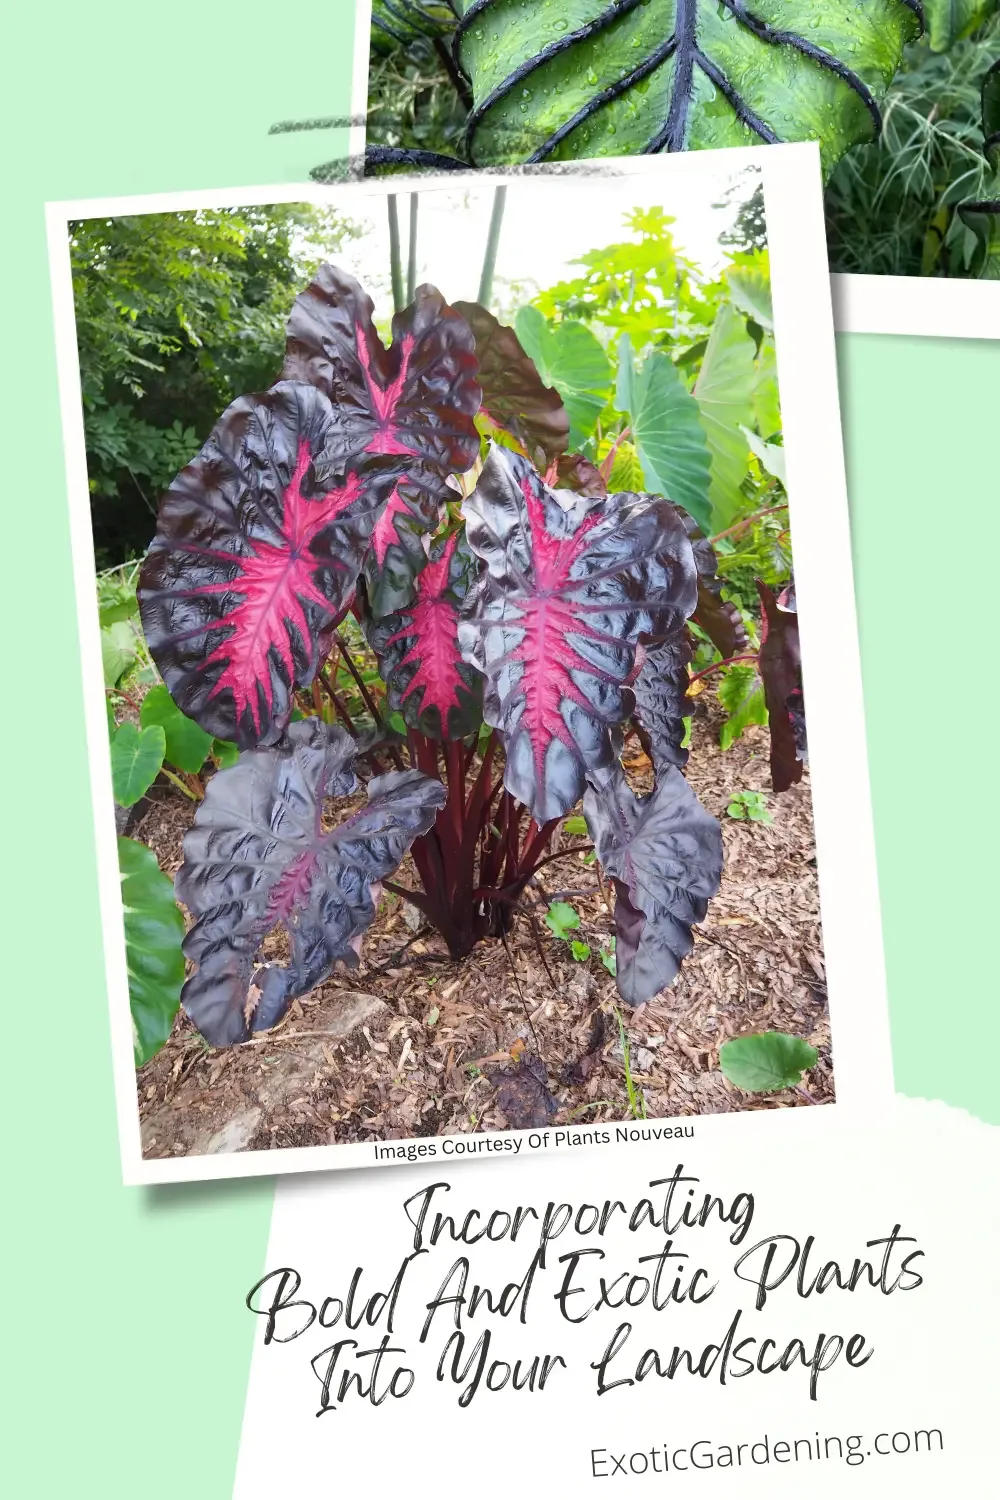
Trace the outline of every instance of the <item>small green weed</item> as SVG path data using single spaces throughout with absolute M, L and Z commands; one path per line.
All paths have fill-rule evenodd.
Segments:
M 744 790 L 733 795 L 727 808 L 727 815 L 735 819 L 743 819 L 766 824 L 773 824 L 773 819 L 767 808 L 764 794 L 756 791 Z

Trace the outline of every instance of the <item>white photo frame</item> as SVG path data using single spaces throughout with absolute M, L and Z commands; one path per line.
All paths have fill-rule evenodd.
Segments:
M 811 779 L 838 1100 L 822 1111 L 831 1117 L 877 1113 L 891 1104 L 893 1085 L 851 560 L 849 520 L 841 438 L 832 310 L 826 263 L 818 146 L 809 143 L 710 153 L 713 174 L 752 166 L 760 171 L 768 220 L 775 330 L 806 693 L 809 704 Z M 386 194 L 385 182 L 372 179 L 335 186 L 301 185 L 50 203 L 46 209 L 75 582 L 123 1176 L 127 1184 L 174 1182 L 376 1165 L 373 1144 L 356 1143 L 161 1159 L 142 1157 L 97 614 L 92 597 L 95 572 L 67 225 L 78 218 L 303 201 L 341 205 Z M 580 164 L 597 193 L 608 178 L 640 177 L 664 184 L 707 174 L 704 153 Z M 521 189 L 549 198 L 566 172 L 558 169 L 538 168 L 511 174 L 479 172 L 440 179 L 393 179 L 394 192 L 491 188 L 495 182 L 517 180 Z M 801 1111 L 777 1110 L 684 1119 L 702 1134 L 742 1130 L 787 1131 Z M 514 1142 L 528 1130 L 495 1133 Z

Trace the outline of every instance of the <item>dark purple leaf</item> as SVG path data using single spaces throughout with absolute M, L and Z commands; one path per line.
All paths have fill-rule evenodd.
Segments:
M 337 960 L 356 965 L 360 936 L 374 918 L 380 881 L 393 873 L 414 838 L 428 830 L 447 795 L 441 783 L 415 771 L 395 772 L 370 781 L 368 805 L 327 832 L 323 819 L 325 799 L 350 794 L 357 785 L 353 764 L 358 747 L 342 729 L 311 719 L 293 722 L 281 747 L 245 751 L 234 766 L 215 774 L 184 841 L 184 860 L 175 882 L 177 894 L 195 920 L 182 946 L 195 967 L 180 996 L 183 1006 L 205 1038 L 216 1047 L 236 1043 L 279 1022 L 292 999 L 319 984 Z M 279 925 L 288 932 L 289 962 L 256 964 L 264 937 Z
M 245 747 L 276 742 L 291 716 L 293 687 L 310 683 L 320 663 L 331 624 L 348 603 L 379 508 L 391 488 L 391 475 L 342 476 L 330 404 L 318 390 L 286 382 L 261 395 L 242 397 L 227 409 L 199 454 L 177 476 L 161 503 L 156 534 L 142 569 L 138 593 L 144 632 L 151 652 L 176 705 L 207 732 Z
M 414 304 L 393 317 L 391 346 L 386 350 L 373 324 L 373 303 L 351 276 L 324 264 L 309 287 L 296 298 L 290 317 L 282 379 L 307 383 L 319 389 L 333 403 L 336 440 L 342 465 L 367 470 L 373 462 L 394 459 L 396 471 L 416 457 L 445 473 L 466 471 L 478 457 L 480 442 L 474 421 L 481 399 L 473 334 L 466 322 L 432 286 L 418 287 Z
M 760 651 L 758 657 L 758 670 L 763 683 L 770 735 L 770 764 L 772 783 L 775 792 L 782 792 L 801 780 L 805 755 L 805 724 L 802 693 L 801 658 L 794 590 L 791 586 L 777 598 L 767 585 L 757 579 L 757 587 L 762 606 Z
M 693 619 L 704 631 L 725 661 L 741 653 L 749 646 L 749 639 L 741 612 L 736 605 L 721 598 L 721 582 L 717 576 L 717 555 L 712 544 L 704 535 L 692 516 L 682 507 L 675 505 L 675 510 L 682 521 L 692 546 L 698 573 L 698 600 Z
M 541 1059 L 522 1052 L 510 1068 L 488 1070 L 489 1080 L 498 1085 L 496 1103 L 511 1129 L 544 1127 L 557 1111 L 559 1105 L 548 1089 L 547 1069 Z
M 398 481 L 376 521 L 364 566 L 368 608 L 375 618 L 397 611 L 411 603 L 414 597 L 416 576 L 426 563 L 429 538 L 441 523 L 443 502 L 448 498 L 457 499 L 456 492 L 448 490 L 437 477 L 416 473 Z
M 458 615 L 476 570 L 476 562 L 459 531 L 432 544 L 430 556 L 414 579 L 416 598 L 411 607 L 366 623 L 366 635 L 378 659 L 380 672 L 386 683 L 390 708 L 402 713 L 407 724 L 436 739 L 460 739 L 477 730 L 482 721 L 482 677 L 461 658 L 458 642 Z
M 619 766 L 597 786 L 591 780 L 584 799 L 584 811 L 600 863 L 616 885 L 616 982 L 623 999 L 632 1006 L 647 1002 L 672 982 L 692 945 L 691 926 L 705 917 L 709 900 L 719 888 L 723 863 L 722 837 L 718 822 L 705 810 L 680 771 L 668 766 L 658 774 L 655 790 L 646 797 L 635 797 Z
M 687 763 L 689 751 L 680 745 L 685 736 L 684 718 L 691 712 L 691 705 L 686 696 L 690 680 L 687 668 L 693 654 L 688 633 L 685 629 L 662 643 L 642 648 L 640 670 L 632 685 L 635 702 L 634 717 L 640 729 L 640 737 L 658 775 L 667 765 L 682 768 Z
M 675 634 L 695 606 L 696 573 L 690 544 L 672 507 L 661 497 L 623 493 L 603 499 L 549 491 L 526 459 L 494 446 L 473 495 L 464 503 L 469 544 L 487 566 L 468 595 L 459 634 L 464 657 L 486 676 L 484 719 L 503 734 L 505 749 L 505 785 L 540 824 L 569 812 L 582 793 L 587 770 L 608 770 L 616 761 L 610 730 L 630 715 L 634 700 L 625 685 L 633 669 L 637 643 Z
M 558 392 L 542 383 L 534 364 L 525 352 L 512 329 L 502 324 L 486 309 L 477 303 L 459 301 L 453 306 L 468 322 L 473 332 L 479 368 L 478 380 L 482 390 L 482 415 L 514 436 L 533 460 L 541 465 L 549 463 L 565 451 L 569 437 L 570 421 Z

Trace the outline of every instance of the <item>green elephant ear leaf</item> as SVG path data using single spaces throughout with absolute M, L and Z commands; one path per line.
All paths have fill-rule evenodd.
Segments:
M 152 725 L 142 728 L 127 720 L 119 726 L 112 739 L 110 747 L 113 793 L 115 802 L 124 807 L 130 807 L 142 797 L 152 784 L 160 770 L 165 756 L 166 740 L 164 729 L 159 725 Z
M 724 303 L 719 311 L 712 329 L 694 392 L 711 455 L 711 478 L 710 491 L 712 524 L 708 528 L 710 534 L 729 525 L 736 514 L 742 498 L 740 488 L 749 467 L 749 448 L 742 428 L 754 426 L 754 391 L 757 379 L 756 347 L 742 316 L 731 303 Z
M 997 10 L 998 0 L 924 0 L 924 17 L 926 33 L 931 52 L 945 52 L 958 41 L 969 35 Z
M 157 684 L 145 695 L 140 708 L 140 725 L 144 730 L 151 725 L 158 725 L 163 729 L 165 737 L 164 758 L 183 771 L 194 773 L 200 771 L 212 747 L 213 737 L 180 711 L 165 685 Z
M 132 1019 L 135 1063 L 138 1068 L 150 1059 L 168 1039 L 179 1007 L 180 993 L 185 975 L 185 963 L 181 946 L 185 931 L 184 920 L 174 898 L 172 881 L 160 871 L 155 855 L 145 844 L 126 838 L 117 839 L 124 917 L 127 968 Z
M 467 126 L 467 156 L 475 164 L 574 159 L 818 139 L 828 172 L 850 146 L 877 138 L 881 125 L 880 103 L 899 65 L 904 45 L 920 34 L 921 0 L 752 0 L 562 0 L 561 4 L 527 6 L 507 0 L 457 0 L 456 56 L 471 85 L 474 103 Z
M 698 403 L 668 356 L 658 351 L 651 353 L 636 371 L 629 335 L 622 335 L 618 347 L 619 370 L 616 404 L 629 417 L 632 439 L 642 465 L 647 491 L 662 494 L 689 512 L 708 535 L 712 531 L 711 462 L 706 432 L 699 415 Z
M 515 321 L 515 332 L 520 345 L 534 365 L 543 385 L 554 389 L 561 397 L 570 422 L 567 449 L 578 450 L 593 432 L 610 393 L 612 368 L 606 352 L 593 332 L 579 320 L 565 320 L 552 327 L 536 307 L 528 305 L 518 311 Z
M 764 249 L 742 257 L 739 263 L 730 268 L 726 277 L 732 302 L 745 314 L 753 319 L 763 329 L 773 332 L 773 311 L 768 251 Z

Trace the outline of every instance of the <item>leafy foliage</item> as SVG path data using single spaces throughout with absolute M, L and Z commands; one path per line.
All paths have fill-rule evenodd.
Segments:
M 384 881 L 439 930 L 455 956 L 508 929 L 559 820 L 571 838 L 588 833 L 616 891 L 616 939 L 598 952 L 627 1003 L 640 1004 L 673 980 L 721 875 L 721 831 L 682 777 L 692 723 L 688 693 L 696 667 L 727 683 L 756 638 L 755 590 L 744 605 L 728 585 L 760 550 L 762 517 L 782 511 L 781 482 L 754 457 L 761 411 L 780 421 L 765 327 L 769 284 L 766 252 L 743 252 L 714 284 L 675 257 L 666 216 L 650 210 L 628 216 L 647 266 L 640 293 L 628 245 L 589 265 L 561 308 L 547 292 L 508 328 L 476 303 L 453 309 L 429 286 L 395 317 L 389 346 L 374 331 L 371 302 L 353 279 L 325 265 L 293 302 L 280 377 L 263 392 L 234 400 L 168 490 L 141 574 L 110 573 L 100 598 L 113 700 L 139 713 L 112 731 L 131 755 L 130 790 L 160 773 L 198 804 L 175 889 L 194 920 L 183 947 L 193 967 L 182 1002 L 208 1041 L 225 1046 L 272 1026 L 338 962 L 352 964 Z M 654 759 L 655 790 L 636 797 L 619 763 L 630 722 Z M 579 963 L 594 955 L 566 902 L 546 919 Z M 656 309 L 664 276 L 676 292 L 672 332 Z M 420 887 L 395 884 L 397 866 L 409 849 Z M 156 752 L 140 777 L 137 749 L 144 736 Z M 360 793 L 359 775 L 367 781 L 368 805 L 333 806 Z M 653 268 L 655 246 L 673 253 L 673 268 Z M 739 307 L 728 279 L 743 272 Z M 624 474 L 645 486 L 618 488 Z M 571 812 L 583 794 L 585 821 Z
M 689 542 L 672 506 L 657 496 L 621 494 L 602 499 L 581 496 L 569 507 L 548 490 L 524 459 L 494 447 L 465 509 L 469 545 L 485 565 L 459 629 L 464 656 L 486 676 L 484 719 L 503 733 L 506 757 L 504 784 L 540 824 L 564 816 L 581 797 L 587 773 L 608 770 L 615 760 L 611 729 L 628 715 L 621 688 L 631 668 L 640 637 L 661 638 L 678 630 L 693 610 L 696 598 L 696 572 Z
M 739 0 L 647 0 L 624 0 L 611 8 L 575 0 L 560 8 L 513 9 L 498 0 L 457 0 L 456 58 L 472 88 L 473 106 L 466 126 L 465 151 L 474 164 L 552 160 L 752 144 L 821 136 L 828 164 L 857 141 L 871 139 L 878 130 L 879 103 L 898 65 L 902 46 L 919 29 L 915 10 L 903 0 L 879 0 L 862 11 L 849 0 L 835 0 L 818 15 L 810 0 L 787 0 L 762 16 Z
M 992 273 L 977 226 L 958 212 L 959 205 L 991 200 L 992 165 L 984 155 L 981 90 L 990 68 L 1000 55 L 1000 20 L 994 5 L 980 7 L 985 24 L 940 52 L 933 43 L 967 6 L 948 4 L 928 6 L 928 36 L 907 48 L 888 100 L 883 132 L 878 144 L 860 147 L 843 158 L 827 187 L 826 205 L 831 267 L 836 271 L 873 274 L 973 276 Z
M 281 1019 L 292 999 L 319 984 L 336 960 L 357 963 L 353 943 L 374 918 L 378 883 L 394 872 L 413 838 L 427 831 L 446 796 L 441 784 L 417 771 L 390 773 L 369 783 L 367 806 L 327 831 L 323 825 L 324 799 L 349 795 L 358 783 L 352 766 L 359 747 L 343 730 L 311 720 L 290 725 L 280 750 L 247 750 L 233 767 L 213 777 L 184 842 L 184 862 L 177 876 L 177 893 L 196 920 L 183 945 L 195 968 L 181 995 L 186 1009 L 208 1041 L 221 1046 L 246 1039 L 250 1030 L 268 1029 Z M 279 923 L 287 929 L 290 947 L 289 963 L 254 966 L 263 940 Z
M 721 1069 L 731 1083 L 748 1092 L 770 1092 L 800 1084 L 803 1072 L 815 1065 L 818 1055 L 816 1049 L 800 1038 L 783 1033 L 771 1031 L 732 1039 L 723 1044 L 719 1051 Z
M 114 564 L 144 551 L 153 527 L 159 495 L 207 437 L 218 412 L 244 391 L 262 390 L 271 383 L 280 364 L 289 297 L 321 257 L 315 245 L 333 251 L 356 231 L 349 221 L 310 205 L 278 205 L 270 207 L 86 219 L 71 225 L 70 245 L 95 543 L 99 565 Z
M 633 1006 L 646 1002 L 672 982 L 692 944 L 691 927 L 706 915 L 708 901 L 718 889 L 723 865 L 721 834 L 717 821 L 706 812 L 678 769 L 668 766 L 658 773 L 655 791 L 642 799 L 633 794 L 618 767 L 602 781 L 591 778 L 584 801 L 585 814 L 602 867 L 616 884 L 616 979 L 621 996 Z
M 125 932 L 127 968 L 133 1029 L 135 1063 L 137 1067 L 149 1060 L 169 1037 L 179 1006 L 185 966 L 181 946 L 184 935 L 184 920 L 174 898 L 172 883 L 159 869 L 154 853 L 143 844 L 127 838 L 118 838 L 118 848 Z

